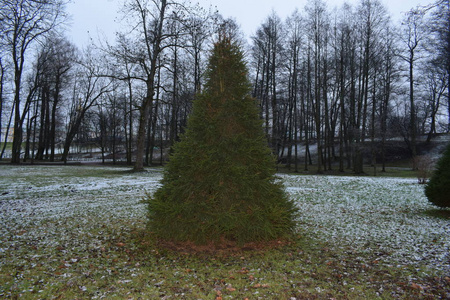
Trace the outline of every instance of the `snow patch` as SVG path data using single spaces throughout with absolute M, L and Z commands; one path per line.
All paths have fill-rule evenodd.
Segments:
M 66 176 L 72 167 L 18 166 L 0 166 L 0 258 L 14 260 L 19 266 L 32 260 L 24 249 L 39 247 L 52 249 L 60 248 L 70 252 L 73 248 L 85 251 L 100 251 L 108 237 L 102 228 L 114 225 L 127 219 L 126 226 L 145 226 L 146 206 L 142 201 L 147 193 L 152 193 L 159 187 L 162 176 L 162 169 L 151 169 L 143 173 L 127 173 L 125 168 L 92 167 L 82 166 L 82 177 Z M 446 219 L 428 216 L 426 212 L 435 209 L 424 196 L 424 185 L 418 185 L 416 179 L 368 177 L 306 176 L 280 174 L 279 178 L 283 182 L 290 197 L 296 202 L 300 211 L 298 231 L 352 251 L 372 253 L 375 259 L 394 265 L 410 265 L 448 274 L 450 270 L 450 221 Z M 66 264 L 76 264 L 82 258 L 71 257 Z M 108 175 L 98 176 L 99 168 Z

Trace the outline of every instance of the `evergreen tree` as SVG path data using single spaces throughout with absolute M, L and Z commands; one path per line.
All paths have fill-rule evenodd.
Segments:
M 149 200 L 149 227 L 159 237 L 167 240 L 190 241 L 200 244 L 223 239 L 240 243 L 268 240 L 285 236 L 294 229 L 296 209 L 283 190 L 281 183 L 276 182 L 275 173 L 275 160 L 268 146 L 259 115 L 259 110 L 255 100 L 249 96 L 251 88 L 247 76 L 247 70 L 242 52 L 237 44 L 227 37 L 221 37 L 214 46 L 207 71 L 207 80 L 204 91 L 194 102 L 193 111 L 188 121 L 186 132 L 174 147 L 174 151 L 166 168 L 162 185 Z
M 450 207 L 450 143 L 445 150 L 442 156 L 439 160 L 436 166 L 436 169 L 425 188 L 425 193 L 429 201 L 437 206 L 445 208 L 446 207 Z

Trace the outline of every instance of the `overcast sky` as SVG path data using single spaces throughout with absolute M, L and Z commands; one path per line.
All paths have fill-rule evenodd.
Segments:
M 110 40 L 114 40 L 114 32 L 119 28 L 119 24 L 116 19 L 120 5 L 125 0 L 73 0 L 73 3 L 69 4 L 67 9 L 72 16 L 72 22 L 68 38 L 72 40 L 77 46 L 82 47 L 89 43 L 89 36 L 96 40 L 100 37 L 105 37 Z M 254 34 L 257 29 L 270 13 L 274 10 L 283 19 L 290 15 L 297 7 L 302 12 L 308 0 L 196 0 L 192 0 L 193 3 L 197 2 L 205 8 L 212 7 L 216 7 L 224 17 L 233 17 L 241 26 L 243 31 L 248 37 Z M 398 21 L 401 17 L 403 13 L 418 5 L 426 5 L 435 1 L 431 0 L 380 0 L 388 9 L 388 10 L 393 19 Z M 330 10 L 336 7 L 339 7 L 346 1 L 342 0 L 325 0 Z M 361 1 L 359 0 L 347 0 L 347 2 L 356 5 Z

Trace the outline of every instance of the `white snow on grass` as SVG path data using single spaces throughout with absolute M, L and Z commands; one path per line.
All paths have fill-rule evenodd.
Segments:
M 129 168 L 88 166 L 11 166 L 1 165 L 0 170 L 0 270 L 4 260 L 13 260 L 20 265 L 28 265 L 34 248 L 47 249 L 64 248 L 67 253 L 76 253 L 80 256 L 85 251 L 95 251 L 103 246 L 106 240 L 112 236 L 118 226 L 124 230 L 146 226 L 146 205 L 142 201 L 146 194 L 156 190 L 162 177 L 162 169 L 154 168 L 142 173 L 129 173 Z M 279 175 L 285 185 L 287 192 L 300 208 L 299 232 L 358 253 L 369 253 L 378 261 L 396 266 L 412 265 L 430 272 L 434 270 L 442 275 L 450 272 L 450 220 L 427 215 L 426 212 L 435 209 L 424 196 L 423 185 L 418 185 L 416 179 L 387 178 Z M 56 259 L 52 249 L 38 252 L 50 259 Z M 111 238 L 119 239 L 120 235 Z
M 296 201 L 300 210 L 299 225 L 299 231 L 314 237 L 322 239 L 339 246 L 346 247 L 354 251 L 371 253 L 375 255 L 374 259 L 395 265 L 425 267 L 429 270 L 444 271 L 447 275 L 450 270 L 450 220 L 431 216 L 427 212 L 437 209 L 430 204 L 424 194 L 424 186 L 418 184 L 416 179 L 383 178 L 369 177 L 300 176 L 280 175 L 291 198 Z
M 102 228 L 130 227 L 145 226 L 146 212 L 146 206 L 142 201 L 147 193 L 151 193 L 158 187 L 161 176 L 161 169 L 155 169 L 142 173 L 128 173 L 129 168 L 88 167 L 32 166 L 15 167 L 11 166 L 0 166 L 0 268 L 4 259 L 24 259 L 25 252 L 37 248 L 47 248 L 50 254 L 58 246 L 79 253 L 86 250 L 99 249 L 109 237 Z M 121 238 L 116 236 L 112 238 Z

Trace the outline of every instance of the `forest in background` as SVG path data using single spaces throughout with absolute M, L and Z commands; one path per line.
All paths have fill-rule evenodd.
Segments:
M 234 20 L 223 18 L 219 13 L 181 1 L 151 0 L 128 0 L 121 10 L 122 26 L 114 41 L 99 40 L 80 50 L 65 36 L 68 13 L 65 9 L 66 0 L 4 0 L 0 9 L 0 97 L 1 159 L 9 159 L 14 164 L 26 161 L 69 161 L 73 153 L 98 152 L 102 160 L 111 159 L 115 164 L 123 160 L 138 170 L 153 163 L 162 163 L 183 131 L 195 96 L 202 91 L 204 72 L 210 51 L 219 31 L 226 30 L 246 51 L 253 96 L 260 106 L 268 142 L 279 161 L 295 171 L 306 168 L 314 160 L 318 173 L 334 168 L 362 173 L 364 160 L 385 167 L 387 143 L 394 138 L 404 141 L 412 158 L 418 157 L 417 145 L 419 141 L 430 142 L 436 135 L 450 131 L 450 0 L 439 0 L 430 6 L 411 8 L 398 24 L 393 22 L 386 8 L 377 0 L 362 0 L 355 6 L 347 4 L 332 11 L 323 0 L 309 0 L 305 7 L 283 20 L 274 12 L 265 19 L 250 38 L 244 36 Z

